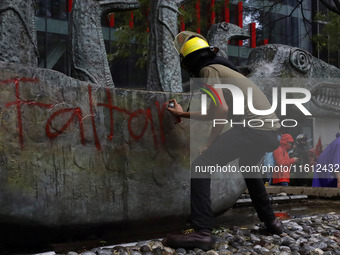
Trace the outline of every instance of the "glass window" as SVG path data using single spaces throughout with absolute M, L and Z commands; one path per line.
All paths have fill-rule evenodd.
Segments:
M 39 57 L 38 61 L 39 63 L 39 67 L 46 68 L 45 61 L 46 57 L 45 44 L 45 39 L 46 33 L 43 31 L 38 31 L 37 34 L 38 49 L 39 53 Z
M 127 57 L 115 57 L 110 63 L 110 68 L 114 83 L 116 87 L 127 88 L 146 88 L 147 78 L 147 68 L 145 63 L 143 66 L 138 65 L 137 63 L 140 56 L 138 50 L 141 46 L 137 43 L 131 43 L 128 48 Z M 114 45 L 110 45 L 111 50 L 111 54 L 113 54 L 119 50 Z
M 68 65 L 67 42 L 67 36 L 58 34 L 38 32 L 38 37 L 39 59 L 39 67 L 42 67 L 55 70 L 69 75 Z
M 51 18 L 58 19 L 66 20 L 67 18 L 67 5 L 66 0 L 49 0 L 53 3 L 50 4 L 51 8 Z
M 37 0 L 37 5 L 36 16 L 41 17 L 51 17 L 51 8 L 50 1 L 46 0 Z

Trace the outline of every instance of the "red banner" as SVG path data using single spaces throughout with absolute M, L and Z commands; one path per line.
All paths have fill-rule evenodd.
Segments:
M 132 10 L 130 13 L 129 27 L 132 29 L 134 28 L 134 16 Z
M 184 17 L 182 14 L 180 17 L 180 31 L 184 31 L 185 29 Z M 180 7 L 183 9 L 181 10 L 184 10 L 184 6 Z
M 200 13 L 201 9 L 201 5 L 200 0 L 197 0 L 195 6 L 195 10 L 197 21 L 197 27 L 196 32 L 200 34 L 201 32 L 201 15 Z
M 68 0 L 68 12 L 70 13 L 72 10 L 73 0 Z
M 224 21 L 228 23 L 230 22 L 230 15 L 229 4 L 229 0 L 225 0 L 224 8 L 224 12 L 225 16 Z
M 315 154 L 316 158 L 318 158 L 322 152 L 323 151 L 322 147 L 321 138 L 320 136 L 317 144 L 315 148 Z
M 215 24 L 215 0 L 211 0 L 210 3 L 211 16 L 210 17 L 210 24 L 212 24 L 210 25 Z
M 111 13 L 109 16 L 110 27 L 114 27 L 115 25 L 115 18 L 114 13 Z
M 256 46 L 256 23 L 250 23 L 249 25 L 250 37 L 251 35 L 250 42 L 250 46 L 251 48 L 255 48 Z
M 241 2 L 239 2 L 237 8 L 238 25 L 239 27 L 243 28 L 243 3 Z
M 242 28 L 243 28 L 243 4 L 242 2 L 238 2 L 237 10 L 237 14 L 238 26 Z M 242 46 L 243 45 L 243 41 L 241 40 L 238 41 L 238 46 Z

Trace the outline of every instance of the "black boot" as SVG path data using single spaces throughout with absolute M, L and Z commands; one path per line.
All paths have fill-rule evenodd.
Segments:
M 162 241 L 165 246 L 169 246 L 169 247 L 177 249 L 178 248 L 190 249 L 199 248 L 205 251 L 212 249 L 212 243 L 213 245 L 211 231 L 206 229 L 201 229 L 201 230 L 193 232 L 187 234 L 175 235 L 169 235 Z
M 265 222 L 265 224 L 266 230 L 272 234 L 276 234 L 278 235 L 282 234 L 283 230 L 283 227 L 281 221 L 279 219 L 275 218 L 274 220 L 269 222 Z

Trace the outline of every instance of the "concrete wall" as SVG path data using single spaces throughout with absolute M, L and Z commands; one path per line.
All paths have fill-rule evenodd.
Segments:
M 0 62 L 0 214 L 12 220 L 23 220 L 51 226 L 56 225 L 117 222 L 189 215 L 190 156 L 189 151 L 189 122 L 184 120 L 182 124 L 174 125 L 172 117 L 164 108 L 164 103 L 174 96 L 186 106 L 190 95 L 107 88 L 79 81 L 52 70 L 25 67 L 19 65 Z M 212 182 L 212 196 L 216 210 L 222 211 L 232 206 L 244 188 L 244 180 L 230 179 L 217 179 Z

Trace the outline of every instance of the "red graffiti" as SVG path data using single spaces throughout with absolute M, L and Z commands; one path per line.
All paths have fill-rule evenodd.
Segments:
M 27 78 L 14 78 L 16 79 L 11 79 L 3 81 L 0 81 L 0 83 L 6 85 L 14 82 L 15 84 L 15 92 L 16 100 L 8 103 L 4 106 L 9 107 L 13 105 L 16 105 L 19 134 L 19 141 L 20 147 L 22 150 L 24 145 L 23 134 L 23 129 L 22 118 L 21 109 L 22 105 L 35 105 L 44 108 L 52 108 L 54 104 L 48 104 L 40 103 L 33 101 L 25 101 L 20 99 L 20 83 L 18 82 L 31 82 L 35 83 L 39 81 L 37 79 Z
M 112 96 L 110 90 L 106 88 L 107 103 L 97 103 L 96 106 L 101 106 L 109 110 L 110 122 L 110 131 L 107 137 L 108 140 L 113 140 L 114 136 L 114 112 L 115 112 L 127 115 L 127 126 L 130 136 L 135 141 L 141 140 L 149 126 L 152 134 L 155 147 L 159 146 L 152 113 L 151 108 L 143 109 L 138 109 L 134 111 L 129 111 L 125 109 L 115 106 L 112 101 Z M 80 140 L 83 145 L 85 145 L 84 121 L 82 110 L 78 107 L 61 109 L 53 113 L 47 120 L 45 128 L 46 136 L 53 140 L 62 134 L 72 123 L 77 122 L 79 127 Z M 39 79 L 29 78 L 16 78 L 12 79 L 0 81 L 0 85 L 6 85 L 14 83 L 15 87 L 15 101 L 9 102 L 4 105 L 7 107 L 16 106 L 20 149 L 24 149 L 24 136 L 23 131 L 22 108 L 23 105 L 30 106 L 37 106 L 41 108 L 53 109 L 58 103 L 50 104 L 33 101 L 25 101 L 20 98 L 20 87 L 21 83 L 37 83 Z M 99 150 L 101 150 L 101 145 L 98 137 L 95 119 L 95 107 L 93 102 L 92 87 L 88 85 L 89 108 L 95 147 Z M 165 143 L 165 139 L 163 127 L 163 120 L 166 107 L 166 103 L 164 103 L 161 108 L 159 102 L 155 102 L 157 110 L 159 125 L 159 131 L 160 141 L 163 145 Z M 62 126 L 57 128 L 52 125 L 56 121 L 60 126 L 61 120 L 68 116 L 67 121 Z M 138 126 L 139 122 L 143 125 Z
M 113 115 L 114 111 L 120 112 L 129 116 L 128 123 L 128 128 L 130 136 L 136 141 L 137 141 L 143 137 L 147 129 L 149 123 L 150 123 L 150 127 L 153 135 L 154 145 L 158 146 L 159 144 L 157 140 L 157 137 L 154 126 L 153 117 L 151 113 L 151 109 L 149 108 L 145 110 L 139 109 L 133 112 L 128 111 L 125 109 L 120 108 L 112 104 L 112 98 L 111 93 L 109 89 L 106 90 L 108 100 L 107 104 L 102 103 L 98 103 L 97 106 L 102 106 L 110 110 L 110 135 L 107 137 L 112 141 L 114 133 L 113 126 L 114 128 Z M 133 119 L 144 115 L 144 124 L 140 134 L 137 134 L 133 131 L 132 124 Z M 160 130 L 162 143 L 164 143 L 164 134 L 163 130 Z M 163 115 L 165 108 L 163 107 L 161 114 L 159 113 L 159 116 L 162 116 L 161 122 L 163 119 Z M 159 111 L 159 103 L 156 101 L 156 105 Z M 162 122 L 160 123 L 161 129 L 163 128 Z
M 130 132 L 131 137 L 137 141 L 141 138 L 142 138 L 147 128 L 149 120 L 150 122 L 152 131 L 155 145 L 157 146 L 158 144 L 156 137 L 152 119 L 151 110 L 149 109 L 145 110 L 138 110 L 130 114 L 128 124 L 129 134 Z M 139 135 L 134 133 L 132 126 L 132 120 L 140 115 L 144 115 L 144 125 L 142 131 Z
M 62 134 L 75 118 L 76 116 L 78 119 L 81 142 L 84 146 L 85 143 L 83 121 L 82 113 L 80 108 L 72 108 L 68 109 L 62 109 L 57 111 L 51 115 L 46 124 L 46 134 L 49 138 L 53 139 Z M 56 130 L 56 132 L 51 132 L 52 121 L 58 116 L 65 113 L 69 113 L 67 112 L 73 112 L 68 120 L 60 130 Z

